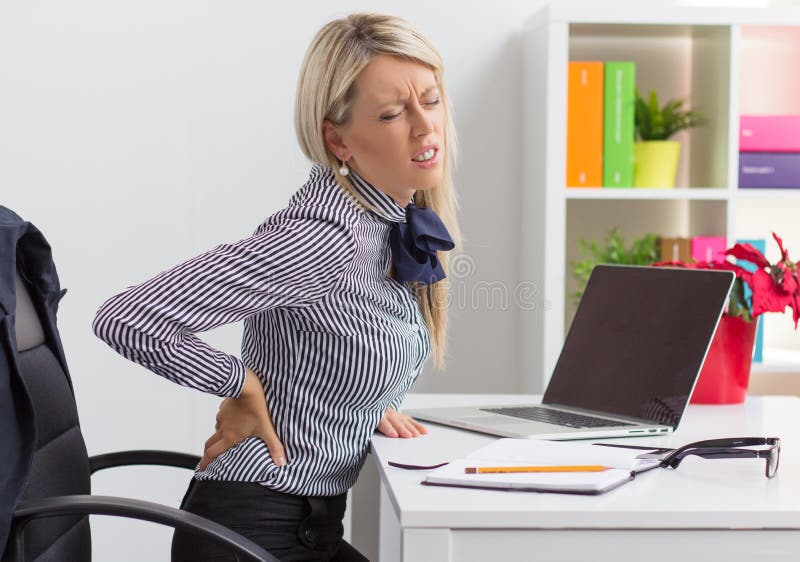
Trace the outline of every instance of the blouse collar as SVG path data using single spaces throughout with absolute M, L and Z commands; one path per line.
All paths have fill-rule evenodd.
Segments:
M 349 176 L 352 180 L 351 182 L 359 195 L 373 207 L 373 211 L 386 220 L 393 222 L 406 222 L 406 209 L 400 205 L 390 196 L 364 179 L 351 168 Z

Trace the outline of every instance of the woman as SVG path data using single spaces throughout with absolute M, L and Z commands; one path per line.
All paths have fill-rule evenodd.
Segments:
M 206 443 L 204 453 L 181 507 L 233 528 L 284 560 L 364 560 L 341 536 L 347 491 L 355 482 L 376 429 L 389 436 L 414 437 L 426 432 L 423 426 L 396 411 L 432 349 L 439 369 L 444 362 L 447 286 L 448 254 L 459 241 L 451 173 L 455 150 L 455 135 L 442 76 L 442 60 L 428 40 L 401 18 L 360 13 L 325 25 L 312 41 L 301 69 L 296 98 L 296 132 L 303 152 L 314 164 L 309 178 L 284 208 L 267 219 L 251 237 L 210 250 L 106 301 L 96 315 L 94 332 L 122 355 L 183 386 L 226 397 L 217 416 L 217 431 Z M 244 318 L 241 360 L 212 348 L 193 334 Z M 177 531 L 173 540 L 173 560 L 228 560 L 216 546 Z

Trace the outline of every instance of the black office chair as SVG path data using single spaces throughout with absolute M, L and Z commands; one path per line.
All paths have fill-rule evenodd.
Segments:
M 17 351 L 21 373 L 32 402 L 36 420 L 37 440 L 33 462 L 22 498 L 13 515 L 7 548 L 2 557 L 3 562 L 46 561 L 82 562 L 91 560 L 91 542 L 89 514 L 109 515 L 145 520 L 195 532 L 199 535 L 226 545 L 238 560 L 274 561 L 278 559 L 248 539 L 221 525 L 191 513 L 151 502 L 117 497 L 91 495 L 90 475 L 99 470 L 120 466 L 139 465 L 159 465 L 194 469 L 199 460 L 198 456 L 164 451 L 128 451 L 88 457 L 80 429 L 78 415 L 70 378 L 53 351 L 53 338 L 46 334 L 29 291 L 32 287 L 25 281 L 18 270 L 16 282 L 16 317 Z

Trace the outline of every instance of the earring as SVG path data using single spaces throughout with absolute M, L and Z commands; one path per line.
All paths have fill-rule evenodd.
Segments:
M 342 164 L 339 170 L 339 173 L 343 176 L 347 176 L 350 172 L 350 170 L 347 165 L 346 162 L 342 161 Z

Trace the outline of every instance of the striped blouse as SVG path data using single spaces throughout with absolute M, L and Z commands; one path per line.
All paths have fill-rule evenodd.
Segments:
M 279 438 L 286 448 L 288 465 L 275 466 L 262 439 L 250 436 L 216 458 L 195 478 L 257 482 L 276 491 L 306 495 L 337 495 L 353 486 L 365 459 L 373 432 L 388 406 L 397 408 L 420 372 L 430 349 L 430 335 L 412 288 L 388 276 L 390 263 L 389 234 L 391 221 L 405 221 L 405 208 L 352 171 L 351 176 L 360 195 L 375 209 L 369 210 L 337 183 L 331 170 L 315 163 L 307 182 L 292 196 L 287 207 L 272 215 L 248 238 L 211 249 L 107 300 L 99 309 L 93 324 L 95 334 L 121 355 L 178 384 L 221 396 L 238 396 L 244 383 L 245 365 L 259 375 Z M 241 359 L 213 348 L 194 334 L 244 319 Z

